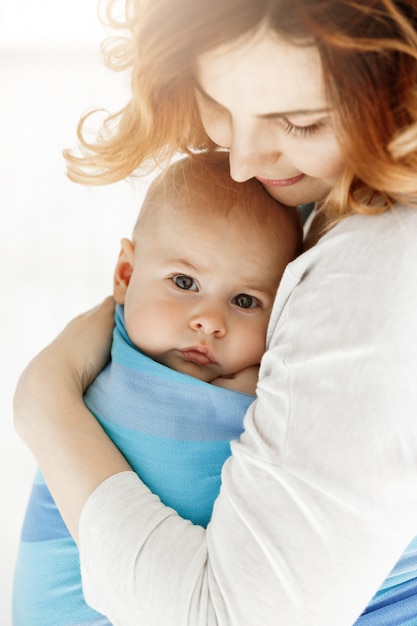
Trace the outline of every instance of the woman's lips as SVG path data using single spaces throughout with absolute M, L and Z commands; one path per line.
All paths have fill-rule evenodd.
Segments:
M 285 179 L 265 179 L 258 177 L 256 177 L 262 184 L 271 186 L 282 187 L 290 186 L 300 181 L 305 175 L 303 173 L 297 176 Z
M 194 346 L 180 351 L 180 352 L 185 360 L 189 361 L 202 366 L 212 365 L 216 363 L 215 359 L 211 353 L 207 348 L 198 346 Z

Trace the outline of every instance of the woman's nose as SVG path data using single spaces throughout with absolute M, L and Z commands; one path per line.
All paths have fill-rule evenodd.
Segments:
M 233 138 L 229 150 L 230 169 L 231 177 L 238 182 L 243 182 L 251 178 L 258 176 L 265 178 L 270 174 L 271 166 L 275 164 L 279 159 L 280 153 L 276 146 L 272 146 L 268 147 L 271 137 L 261 137 L 261 131 L 256 132 L 256 128 L 252 130 L 239 131 L 236 127 L 233 133 Z
M 216 337 L 223 337 L 226 333 L 226 327 L 225 318 L 221 311 L 216 309 L 208 310 L 202 311 L 192 316 L 190 323 L 191 328 L 206 335 L 213 335 Z

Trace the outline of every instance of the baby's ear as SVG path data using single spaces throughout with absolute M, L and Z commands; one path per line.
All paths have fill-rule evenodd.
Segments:
M 114 278 L 113 295 L 117 303 L 123 305 L 124 303 L 127 290 L 133 270 L 134 262 L 134 244 L 129 240 L 125 238 L 121 242 L 121 248 L 115 269 Z

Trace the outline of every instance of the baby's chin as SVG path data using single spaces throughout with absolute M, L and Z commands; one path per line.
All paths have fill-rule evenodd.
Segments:
M 218 366 L 214 365 L 200 365 L 191 361 L 184 359 L 170 353 L 169 355 L 159 356 L 152 355 L 152 358 L 167 367 L 185 375 L 187 375 L 197 379 L 203 382 L 210 383 L 222 375 Z

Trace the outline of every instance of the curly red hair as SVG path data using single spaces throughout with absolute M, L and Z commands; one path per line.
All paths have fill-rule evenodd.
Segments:
M 82 151 L 81 157 L 65 150 L 70 179 L 81 183 L 103 184 L 117 181 L 141 169 L 145 172 L 176 154 L 216 150 L 202 127 L 194 95 L 193 83 L 195 59 L 203 53 L 267 26 L 279 36 L 296 45 L 315 45 L 320 53 L 328 99 L 337 110 L 336 131 L 346 159 L 345 171 L 326 201 L 329 217 L 337 219 L 353 212 L 372 213 L 388 210 L 394 203 L 417 203 L 417 5 L 415 0 L 286 0 L 161 0 L 126 0 L 124 19 L 118 20 L 113 16 L 114 0 L 107 1 L 105 11 L 107 23 L 124 32 L 122 36 L 109 40 L 104 47 L 105 63 L 113 69 L 131 71 L 131 100 L 121 111 L 108 117 L 95 142 L 88 142 L 84 135 L 84 126 L 91 113 L 79 120 L 78 135 Z

